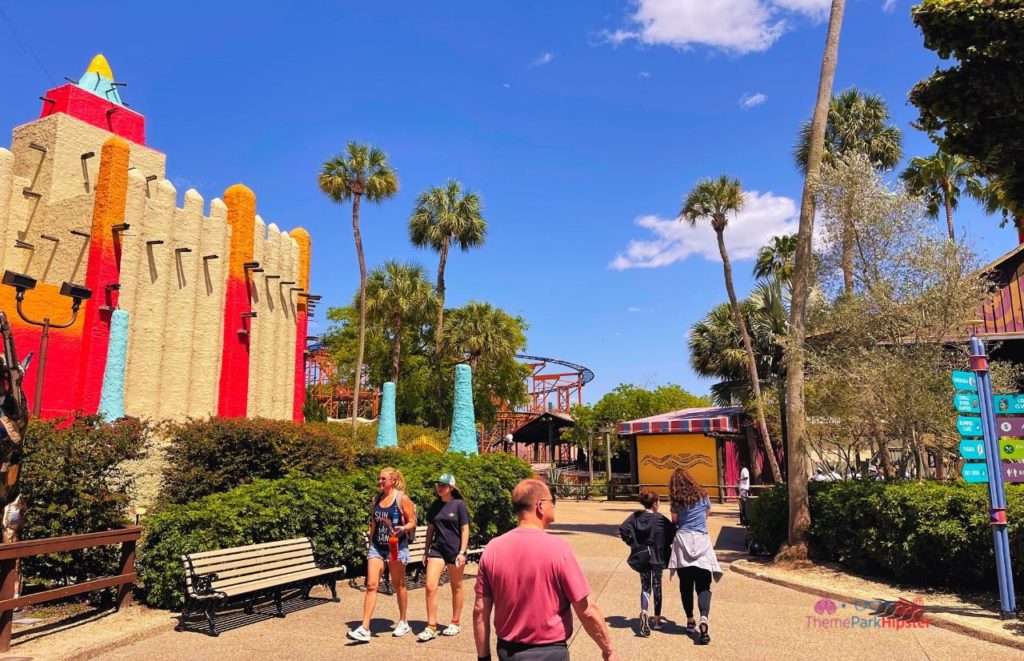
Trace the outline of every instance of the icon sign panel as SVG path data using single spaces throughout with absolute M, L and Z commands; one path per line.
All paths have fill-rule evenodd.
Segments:
M 988 472 L 987 465 L 983 463 L 968 463 L 963 466 L 961 472 L 963 479 L 969 483 L 983 483 L 988 482 Z
M 984 445 L 982 441 L 980 439 L 976 440 L 961 440 L 959 447 L 960 455 L 965 459 L 976 459 L 980 460 L 985 458 Z
M 1001 464 L 1002 476 L 1004 482 L 1019 483 L 1024 481 L 1024 463 L 1017 462 L 1013 463 L 1005 463 Z
M 954 405 L 957 411 L 963 413 L 978 413 L 980 410 L 978 394 L 970 393 L 956 393 L 954 396 Z
M 1013 437 L 1024 436 L 1024 416 L 1007 416 L 996 419 L 997 434 L 1001 437 Z
M 954 371 L 952 374 L 952 382 L 956 390 L 965 391 L 977 392 L 977 379 L 975 373 L 964 371 Z
M 981 418 L 961 416 L 957 418 L 957 428 L 960 434 L 964 436 L 982 436 L 982 425 Z
M 993 396 L 994 410 L 995 415 L 1024 414 L 1024 394 L 1006 394 L 1004 395 L 997 395 Z

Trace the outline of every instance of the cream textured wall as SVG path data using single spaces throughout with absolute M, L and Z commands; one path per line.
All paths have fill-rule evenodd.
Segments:
M 130 315 L 125 376 L 125 413 L 162 420 L 217 415 L 224 336 L 224 315 L 231 233 L 225 203 L 213 198 L 205 215 L 203 198 L 197 190 L 186 190 L 178 207 L 179 192 L 165 177 L 165 154 L 132 142 L 125 219 L 131 228 L 121 234 L 119 306 Z M 0 148 L 0 268 L 23 272 L 48 283 L 85 282 L 91 225 L 102 146 L 112 134 L 61 113 L 15 128 L 10 151 Z M 250 275 L 250 298 L 257 317 L 251 321 L 248 416 L 292 419 L 295 375 L 296 324 L 294 284 L 280 284 L 299 281 L 299 246 L 289 235 L 256 216 L 254 252 L 264 271 Z M 33 143 L 47 148 L 45 153 L 31 147 Z M 42 196 L 22 195 L 25 188 Z M 16 240 L 33 247 L 16 248 Z

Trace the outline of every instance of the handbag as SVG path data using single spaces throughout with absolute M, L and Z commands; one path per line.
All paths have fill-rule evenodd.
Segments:
M 635 571 L 640 573 L 644 573 L 651 570 L 651 562 L 652 554 L 651 547 L 646 545 L 636 545 L 632 547 L 630 554 L 627 559 L 628 566 Z

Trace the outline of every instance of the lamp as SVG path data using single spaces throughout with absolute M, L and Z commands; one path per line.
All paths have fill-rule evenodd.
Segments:
M 7 270 L 3 275 L 2 284 L 16 288 L 16 307 L 19 317 L 28 324 L 42 327 L 39 354 L 39 363 L 33 401 L 33 415 L 39 417 L 41 413 L 42 403 L 43 386 L 46 364 L 49 333 L 50 328 L 62 329 L 69 327 L 75 323 L 82 301 L 89 299 L 92 293 L 90 289 L 84 286 L 67 282 L 62 283 L 59 291 L 61 295 L 72 299 L 72 314 L 70 320 L 62 324 L 51 324 L 50 317 L 44 317 L 42 321 L 35 320 L 27 316 L 21 308 L 26 291 L 34 289 L 37 283 L 36 279 L 27 275 Z

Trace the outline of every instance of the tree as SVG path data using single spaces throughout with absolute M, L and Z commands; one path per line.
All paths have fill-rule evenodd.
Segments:
M 438 303 L 435 330 L 436 387 L 439 395 L 442 387 L 442 379 L 440 374 L 445 310 L 445 270 L 450 249 L 454 244 L 464 251 L 483 245 L 486 235 L 486 222 L 482 215 L 482 205 L 480 197 L 475 192 L 463 191 L 459 182 L 451 180 L 443 187 L 433 187 L 419 195 L 409 222 L 410 241 L 417 247 L 428 247 L 439 254 L 436 288 Z
M 812 240 L 814 228 L 814 198 L 824 149 L 827 118 L 836 64 L 845 0 L 832 0 L 828 29 L 822 59 L 816 102 L 808 135 L 808 150 L 804 168 L 805 176 L 801 202 L 790 309 L 789 340 L 786 355 L 786 377 L 787 445 L 789 512 L 788 546 L 779 553 L 781 558 L 806 559 L 810 517 L 808 494 L 809 464 L 804 400 L 806 317 L 812 265 Z
M 1024 41 L 1019 37 L 1024 31 L 1024 13 L 1018 0 L 924 0 L 912 9 L 913 20 L 923 33 L 925 46 L 934 51 L 944 60 L 955 59 L 953 66 L 940 69 L 914 86 L 908 98 L 919 110 L 918 125 L 929 133 L 944 151 L 966 157 L 988 179 L 998 179 L 1005 192 L 1005 203 L 1019 220 L 1024 209 L 1024 117 L 1019 109 L 1024 90 Z
M 365 301 L 367 273 L 359 226 L 361 200 L 365 196 L 370 203 L 379 203 L 394 196 L 399 188 L 397 174 L 388 162 L 386 154 L 378 148 L 352 141 L 347 144 L 345 153 L 336 155 L 323 164 L 318 180 L 319 189 L 334 202 L 340 204 L 351 200 L 353 236 L 357 254 L 360 276 L 359 298 L 360 302 L 359 345 L 354 378 L 352 418 L 353 430 L 357 425 L 365 342 L 366 312 Z
M 487 355 L 494 357 L 513 356 L 521 349 L 526 347 L 525 333 L 526 325 L 520 317 L 513 317 L 503 310 L 484 302 L 470 301 L 466 306 L 452 310 L 446 322 L 445 342 L 446 352 L 457 360 L 461 359 L 467 361 L 475 375 L 480 358 Z
M 761 279 L 772 279 L 777 280 L 788 285 L 792 278 L 793 260 L 796 251 L 797 237 L 793 235 L 772 236 L 769 244 L 759 249 L 753 272 L 754 277 Z
M 832 98 L 829 105 L 822 155 L 820 161 L 823 165 L 832 165 L 840 156 L 856 152 L 865 155 L 875 168 L 881 170 L 890 170 L 900 161 L 902 154 L 902 136 L 898 128 L 889 123 L 889 110 L 882 96 L 863 93 L 855 88 L 851 88 Z M 808 169 L 812 123 L 807 121 L 802 126 L 794 153 L 798 167 L 806 176 Z M 853 288 L 852 274 L 853 242 L 851 231 L 848 226 L 840 238 L 843 251 L 841 266 L 846 277 L 846 293 L 851 295 Z M 847 225 L 853 222 L 852 215 L 847 213 L 846 219 Z
M 973 167 L 964 159 L 958 155 L 946 153 L 940 149 L 930 157 L 914 157 L 908 166 L 900 176 L 911 193 L 924 198 L 929 216 L 937 219 L 940 214 L 940 209 L 944 210 L 949 238 L 955 241 L 955 233 L 953 221 L 953 212 L 957 209 L 961 192 L 966 192 L 983 203 L 986 201 L 984 187 L 975 174 Z
M 737 213 L 743 206 L 743 194 L 738 180 L 723 175 L 717 180 L 708 179 L 700 181 L 686 197 L 680 214 L 681 218 L 691 226 L 695 226 L 700 219 L 707 219 L 715 232 L 723 265 L 726 288 L 736 325 L 739 329 L 747 359 L 751 385 L 753 390 L 759 431 L 768 451 L 768 459 L 774 481 L 781 482 L 781 476 L 767 427 L 755 357 L 748 331 L 741 314 L 733 283 L 731 265 L 724 240 L 724 232 L 728 224 L 728 215 Z
M 391 336 L 390 380 L 397 385 L 400 375 L 400 362 L 402 331 L 406 322 L 413 322 L 422 325 L 438 305 L 437 298 L 431 285 L 425 278 L 423 268 L 414 264 L 404 264 L 391 260 L 374 269 L 367 279 L 365 308 L 367 319 L 388 328 Z M 359 305 L 360 301 L 357 293 L 355 304 Z

